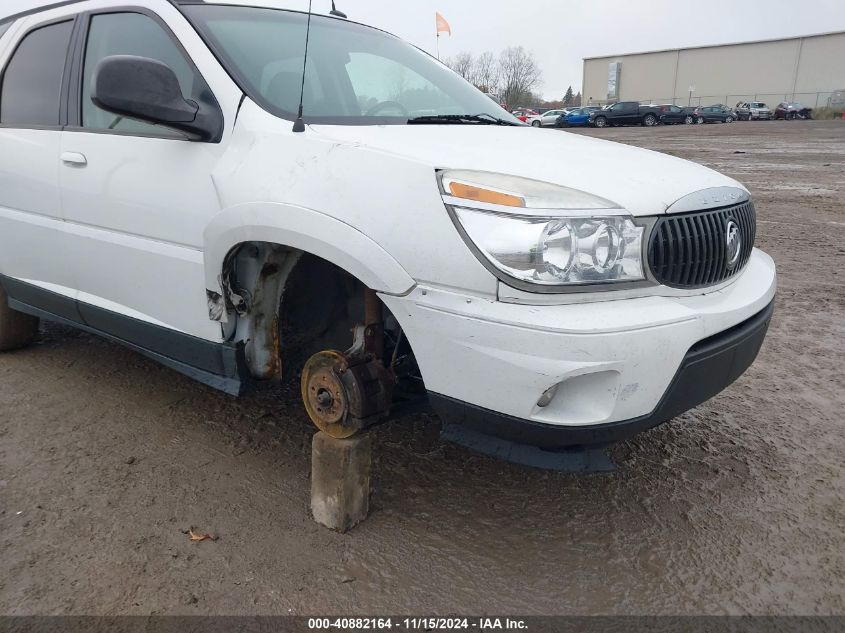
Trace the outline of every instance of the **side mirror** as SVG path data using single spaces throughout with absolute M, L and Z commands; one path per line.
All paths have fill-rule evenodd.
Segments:
M 218 139 L 222 128 L 222 117 L 218 110 L 209 113 L 209 107 L 184 98 L 176 75 L 168 65 L 154 59 L 125 55 L 109 56 L 100 61 L 94 72 L 91 98 L 95 105 L 109 112 L 176 130 L 185 134 L 192 140 L 209 141 Z

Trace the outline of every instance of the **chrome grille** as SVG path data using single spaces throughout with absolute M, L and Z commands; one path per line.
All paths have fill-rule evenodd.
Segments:
M 699 288 L 717 284 L 727 280 L 741 271 L 748 262 L 756 235 L 756 216 L 753 203 L 749 201 L 732 207 L 710 211 L 664 216 L 657 220 L 652 231 L 648 254 L 648 261 L 652 274 L 661 284 L 678 288 Z M 736 232 L 740 240 L 739 250 L 731 266 L 727 233 L 731 222 L 735 224 Z

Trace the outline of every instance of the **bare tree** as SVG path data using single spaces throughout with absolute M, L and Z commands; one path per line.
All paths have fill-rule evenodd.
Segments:
M 480 90 L 490 93 L 494 93 L 497 91 L 499 82 L 499 67 L 495 56 L 492 52 L 488 51 L 481 54 L 475 61 L 474 78 L 474 83 Z
M 533 55 L 522 46 L 506 48 L 501 54 L 499 62 L 500 74 L 500 83 L 504 100 L 512 108 L 521 105 L 522 100 L 531 99 L 532 91 L 542 83 L 542 73 Z
M 461 52 L 454 57 L 445 59 L 444 63 L 455 72 L 465 79 L 471 82 L 473 81 L 475 68 L 475 60 L 471 52 Z

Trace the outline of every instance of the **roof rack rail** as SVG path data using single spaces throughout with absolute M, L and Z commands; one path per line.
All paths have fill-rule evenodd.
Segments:
M 4 17 L 0 17 L 0 23 L 4 23 L 17 20 L 27 16 L 80 2 L 84 0 L 62 0 L 62 1 L 46 4 L 29 9 Z
M 38 6 L 13 14 L 6 16 L 0 16 L 0 24 L 4 24 L 10 22 L 35 14 L 57 8 L 59 8 L 85 1 L 83 0 L 62 0 L 45 4 Z M 191 4 L 205 4 L 204 0 L 166 0 L 174 5 Z

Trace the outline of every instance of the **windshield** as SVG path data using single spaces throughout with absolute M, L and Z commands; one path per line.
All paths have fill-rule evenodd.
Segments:
M 393 36 L 373 28 L 339 19 L 312 15 L 304 94 L 304 121 L 311 123 L 358 125 L 395 123 L 404 124 L 413 119 L 422 118 L 429 122 L 481 124 L 498 120 L 511 124 L 520 123 L 487 96 L 429 55 Z M 275 9 L 219 5 L 187 5 L 182 8 L 244 91 L 260 105 L 277 116 L 292 120 L 296 118 L 300 96 L 307 21 L 307 14 Z

